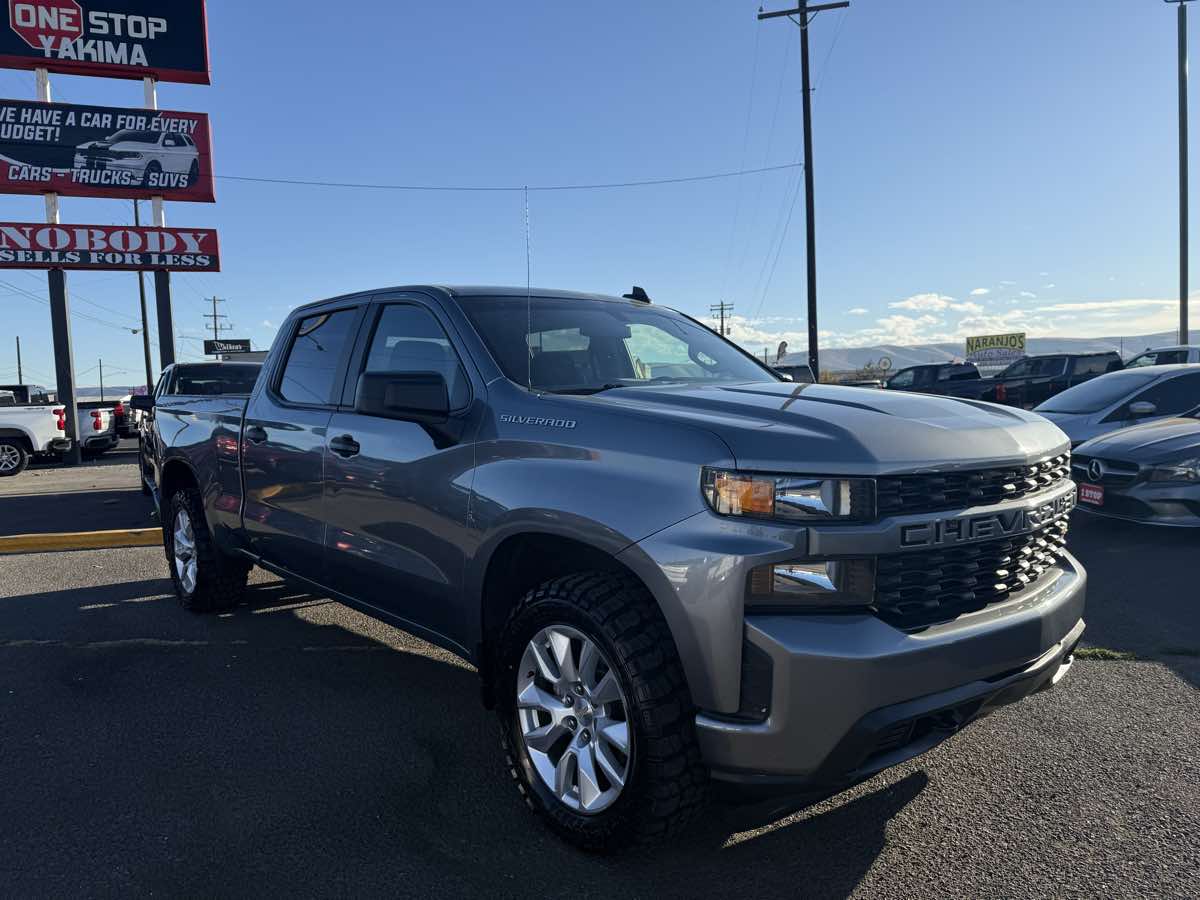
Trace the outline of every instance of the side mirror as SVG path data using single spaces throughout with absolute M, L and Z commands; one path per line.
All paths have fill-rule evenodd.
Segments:
M 1137 418 L 1151 416 L 1157 413 L 1157 408 L 1155 404 L 1144 401 L 1140 401 L 1129 404 L 1128 413 L 1131 418 Z
M 135 395 L 130 398 L 130 406 L 135 410 L 146 412 L 151 411 L 155 405 L 155 399 L 153 395 Z
M 355 412 L 360 414 L 430 424 L 444 423 L 449 415 L 448 387 L 443 374 L 435 372 L 405 373 L 395 372 L 364 372 L 359 378 L 356 390 Z

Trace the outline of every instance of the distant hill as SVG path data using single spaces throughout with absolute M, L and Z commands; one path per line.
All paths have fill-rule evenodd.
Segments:
M 884 357 L 890 358 L 892 371 L 914 365 L 947 362 L 962 358 L 965 353 L 964 342 L 926 344 L 910 346 L 883 345 L 853 348 L 821 348 L 820 363 L 823 371 L 848 371 L 861 369 L 870 364 L 876 364 Z M 1068 352 L 1093 352 L 1116 351 L 1127 359 L 1149 348 L 1174 345 L 1178 343 L 1176 331 L 1141 336 L 1086 339 L 1050 337 L 1027 339 L 1027 352 L 1031 355 Z M 787 353 L 783 363 L 798 364 L 807 362 L 807 350 Z M 1191 331 L 1189 343 L 1200 344 L 1200 331 Z

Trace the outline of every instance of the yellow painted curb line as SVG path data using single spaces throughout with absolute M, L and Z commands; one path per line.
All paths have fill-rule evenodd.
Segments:
M 0 536 L 0 554 L 28 553 L 155 546 L 162 544 L 162 530 L 158 527 L 99 531 Z

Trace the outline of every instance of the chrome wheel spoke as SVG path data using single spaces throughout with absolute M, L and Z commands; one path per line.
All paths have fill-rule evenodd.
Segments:
M 541 710 L 555 715 L 562 706 L 561 702 L 553 695 L 539 687 L 533 681 L 518 694 L 518 706 L 523 709 L 532 709 Z
M 545 646 L 536 642 L 529 645 L 529 653 L 532 657 L 538 671 L 545 680 L 554 683 L 560 681 L 560 675 L 556 666 L 551 659 Z
M 599 705 L 623 701 L 620 688 L 615 674 L 611 667 L 592 691 L 592 699 L 595 704 Z
M 576 768 L 579 798 L 580 805 L 586 810 L 593 809 L 604 793 L 600 786 L 596 770 L 596 762 L 593 748 L 589 743 L 579 748 L 576 754 Z
M 523 734 L 526 745 L 532 749 L 542 753 L 549 753 L 553 746 L 565 736 L 571 733 L 562 723 L 552 722 Z
M 603 741 L 619 750 L 622 754 L 628 754 L 629 744 L 628 723 L 624 721 L 614 721 L 606 720 L 597 724 L 597 729 L 600 737 Z
M 560 799 L 567 799 L 572 793 L 575 774 L 577 756 L 575 748 L 571 747 L 564 752 L 555 767 L 555 781 L 553 787 Z
M 573 649 L 571 645 L 571 637 L 560 630 L 551 630 L 548 636 L 550 645 L 561 679 L 573 682 L 578 680 L 577 670 L 573 655 Z
M 601 654 L 593 642 L 585 639 L 582 644 L 578 669 L 578 679 L 589 690 L 593 690 L 596 683 L 596 669 L 601 660 Z
M 596 761 L 598 765 L 613 786 L 617 788 L 623 787 L 625 775 L 625 765 L 615 758 L 610 748 L 601 743 L 595 747 Z

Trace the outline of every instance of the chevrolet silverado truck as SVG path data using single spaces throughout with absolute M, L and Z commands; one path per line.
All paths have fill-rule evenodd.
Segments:
M 297 308 L 281 329 L 249 397 L 133 398 L 134 406 L 155 404 L 156 459 L 147 472 L 162 515 L 165 556 L 180 604 L 194 611 L 228 610 L 237 604 L 255 564 L 447 648 L 478 667 L 484 702 L 498 714 L 507 766 L 522 797 L 557 833 L 582 847 L 606 849 L 674 834 L 712 794 L 769 804 L 833 793 L 928 750 L 983 715 L 1057 683 L 1067 672 L 1084 628 L 1085 573 L 1065 547 L 1069 514 L 1075 502 L 1067 438 L 1055 425 L 1022 410 L 958 399 L 782 381 L 773 371 L 695 320 L 649 302 L 639 289 L 624 297 L 497 288 L 414 286 L 352 294 Z
M 33 457 L 48 457 L 65 451 L 71 446 L 70 441 L 65 435 L 65 409 L 60 407 L 42 406 L 16 406 L 7 404 L 0 406 L 0 477 L 12 477 L 23 471 Z

